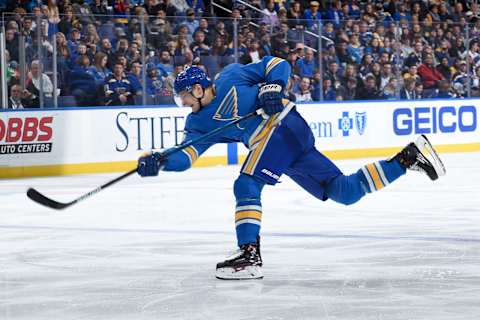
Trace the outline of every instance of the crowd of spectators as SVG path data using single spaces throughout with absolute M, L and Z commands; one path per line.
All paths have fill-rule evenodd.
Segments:
M 265 55 L 277 56 L 289 61 L 293 70 L 288 90 L 290 98 L 298 102 L 356 100 L 446 98 L 480 96 L 480 11 L 476 2 L 428 0 L 307 1 L 259 0 L 233 3 L 229 0 L 214 1 L 227 10 L 212 5 L 208 0 L 47 0 L 41 6 L 37 0 L 7 1 L 3 11 L 12 12 L 3 16 L 5 31 L 8 67 L 9 106 L 13 108 L 47 106 L 51 106 L 54 94 L 58 94 L 59 106 L 132 105 L 145 103 L 172 104 L 174 78 L 186 66 L 194 64 L 203 68 L 213 78 L 226 64 L 258 62 Z M 20 70 L 25 70 L 25 81 L 21 81 Z M 21 40 L 25 44 L 22 62 Z M 53 69 L 54 53 L 58 64 Z

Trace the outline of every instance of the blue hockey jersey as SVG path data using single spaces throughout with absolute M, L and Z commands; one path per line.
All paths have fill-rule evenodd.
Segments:
M 281 58 L 266 56 L 261 61 L 245 65 L 239 64 L 228 65 L 216 78 L 213 83 L 215 90 L 215 97 L 211 103 L 201 108 L 198 112 L 189 114 L 186 120 L 185 129 L 185 140 L 189 140 L 209 132 L 251 112 L 257 110 L 257 98 L 260 84 L 275 82 L 286 88 L 291 71 L 289 63 Z M 268 122 L 259 115 L 234 127 L 227 129 L 205 141 L 193 145 L 177 153 L 173 154 L 166 159 L 163 169 L 165 171 L 182 171 L 187 169 L 211 146 L 217 143 L 242 142 L 248 148 L 252 148 L 259 141 Z

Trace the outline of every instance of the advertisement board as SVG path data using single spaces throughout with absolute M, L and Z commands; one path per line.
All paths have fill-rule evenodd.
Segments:
M 146 151 L 168 148 L 182 142 L 186 116 L 191 112 L 189 108 L 133 108 L 101 108 L 89 109 L 17 111 L 0 112 L 0 178 L 81 173 L 126 171 L 135 166 L 137 158 Z M 316 147 L 333 159 L 378 156 L 388 156 L 421 134 L 427 134 L 440 152 L 480 151 L 480 140 L 479 121 L 480 99 L 464 100 L 437 100 L 304 104 L 297 106 L 298 111 L 304 116 L 316 140 Z M 198 166 L 234 163 L 242 160 L 249 151 L 240 144 L 214 145 L 198 161 Z

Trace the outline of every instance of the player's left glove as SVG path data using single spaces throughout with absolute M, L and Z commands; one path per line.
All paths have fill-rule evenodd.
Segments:
M 259 91 L 258 98 L 258 107 L 262 109 L 269 116 L 282 111 L 284 108 L 283 102 L 282 104 L 283 92 L 282 94 L 283 89 L 281 85 L 272 83 L 274 84 L 267 84 L 262 86 Z
M 139 158 L 138 163 L 137 172 L 140 176 L 144 177 L 151 176 L 157 176 L 159 171 L 164 164 L 165 158 L 161 153 L 156 152 L 150 153 L 143 156 Z

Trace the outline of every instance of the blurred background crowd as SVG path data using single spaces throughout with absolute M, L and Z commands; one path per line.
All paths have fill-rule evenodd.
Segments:
M 356 1 L 252 0 L 248 1 L 212 0 L 10 0 L 0 2 L 5 43 L 6 80 L 9 108 L 120 105 L 173 104 L 173 80 L 186 66 L 194 64 L 203 68 L 213 78 L 229 63 L 255 63 L 267 54 L 288 60 L 293 70 L 288 90 L 289 98 L 298 102 L 357 100 L 386 100 L 440 98 L 463 98 L 480 96 L 480 12 L 477 1 L 442 1 L 416 0 Z

